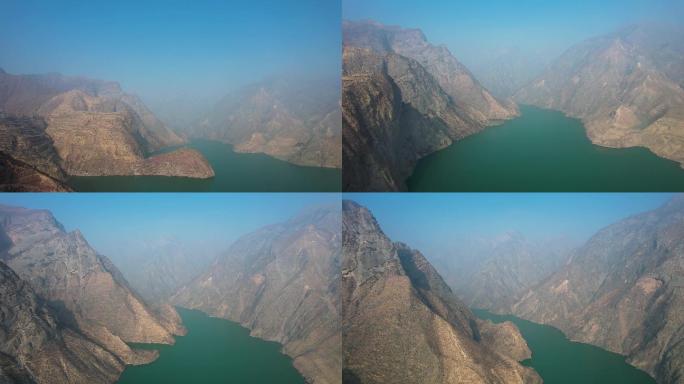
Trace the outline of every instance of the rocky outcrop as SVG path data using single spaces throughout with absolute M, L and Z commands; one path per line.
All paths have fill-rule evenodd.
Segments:
M 339 79 L 314 80 L 294 78 L 290 79 L 273 79 L 248 86 L 227 96 L 216 105 L 213 110 L 194 131 L 193 136 L 225 142 L 233 145 L 237 152 L 263 153 L 298 165 L 333 168 L 341 168 L 341 149 L 340 96 Z
M 269 226 L 244 236 L 234 243 L 225 255 L 220 257 L 201 275 L 190 284 L 180 289 L 172 301 L 181 306 L 201 310 L 211 315 L 238 322 L 251 330 L 254 336 L 278 342 L 283 345 L 283 351 L 294 359 L 294 365 L 310 382 L 323 384 L 340 383 L 341 359 L 341 337 L 339 327 L 339 320 L 340 210 L 339 205 L 308 210 L 286 222 Z
M 61 166 L 61 162 L 51 139 L 45 132 L 46 125 L 41 118 L 11 116 L 0 112 L 0 190 L 9 191 L 67 191 L 71 189 L 65 184 L 66 175 Z
M 515 314 L 533 321 L 553 325 L 564 331 L 572 339 L 596 345 L 627 356 L 628 362 L 652 374 L 660 384 L 683 383 L 684 373 L 684 197 L 680 196 L 656 210 L 630 217 L 601 230 L 573 254 L 567 265 L 527 293 L 514 307 Z
M 184 141 L 154 116 L 137 97 L 124 93 L 116 83 L 57 75 L 13 75 L 2 73 L 0 77 L 0 112 L 4 113 L 4 120 L 14 119 L 14 124 L 0 124 L 0 135 L 19 135 L 37 140 L 37 127 L 41 127 L 41 145 L 30 153 L 24 148 L 16 148 L 24 151 L 17 159 L 54 178 L 60 179 L 55 173 L 80 176 L 137 175 L 152 175 L 208 178 L 213 176 L 213 171 L 202 155 L 191 149 L 177 150 L 163 155 L 149 156 L 150 154 L 163 148 L 181 145 Z M 47 163 L 51 163 L 62 170 L 53 170 L 51 174 L 42 169 Z M 29 124 L 15 124 L 25 116 L 31 116 L 34 121 Z
M 71 384 L 78 383 L 114 383 L 124 368 L 124 364 L 110 352 L 60 322 L 57 315 L 36 295 L 28 283 L 20 279 L 18 275 L 0 260 L 0 382 L 10 384 L 39 383 Z
M 174 342 L 173 335 L 183 333 L 182 327 L 167 310 L 158 314 L 145 304 L 130 288 L 116 267 L 105 257 L 99 254 L 90 246 L 79 232 L 66 232 L 49 212 L 0 206 L 0 224 L 5 237 L 5 250 L 1 253 L 0 258 L 31 286 L 38 296 L 54 308 L 61 321 L 85 335 L 127 364 L 137 364 L 149 362 L 156 358 L 156 352 L 132 350 L 126 343 L 130 342 L 170 344 Z
M 515 116 L 517 111 L 513 105 L 505 106 L 495 99 L 475 81 L 466 69 L 444 49 L 435 47 L 427 43 L 419 31 L 388 27 L 373 23 L 357 23 L 345 22 L 342 29 L 344 34 L 342 107 L 343 119 L 343 189 L 347 191 L 372 191 L 403 190 L 417 160 L 462 138 L 483 129 L 485 125 Z
M 470 311 L 452 292 L 429 262 L 419 252 L 399 243 L 394 243 L 383 233 L 375 219 L 368 210 L 351 201 L 343 201 L 342 313 L 343 349 L 343 383 L 541 383 L 541 378 L 531 369 L 518 364 L 517 359 L 529 357 L 530 351 L 516 327 L 509 323 L 502 325 L 478 321 Z
M 647 148 L 659 156 L 676 161 L 684 165 L 684 73 L 684 49 L 679 38 L 682 32 L 653 26 L 636 26 L 623 29 L 615 33 L 591 39 L 572 47 L 562 55 L 538 78 L 515 95 L 516 101 L 562 111 L 570 116 L 582 119 L 585 125 L 588 137 L 597 145 L 620 148 L 640 146 Z

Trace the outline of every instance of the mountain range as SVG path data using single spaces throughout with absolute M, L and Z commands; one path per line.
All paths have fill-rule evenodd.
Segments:
M 589 39 L 570 48 L 556 60 L 537 78 L 514 95 L 515 100 L 521 103 L 559 110 L 570 116 L 582 119 L 588 136 L 593 143 L 603 146 L 621 148 L 638 146 L 647 148 L 657 155 L 684 164 L 684 45 L 681 38 L 682 29 L 663 25 L 644 24 L 627 27 L 610 34 Z

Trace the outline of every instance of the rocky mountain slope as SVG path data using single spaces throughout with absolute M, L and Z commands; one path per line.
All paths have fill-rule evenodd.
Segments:
M 237 152 L 262 153 L 299 165 L 334 168 L 342 168 L 341 151 L 340 94 L 339 79 L 310 80 L 295 77 L 290 79 L 276 78 L 251 85 L 228 95 L 217 104 L 212 111 L 193 132 L 193 136 L 225 142 L 233 145 Z
M 340 383 L 341 359 L 341 337 L 339 329 L 339 272 L 341 243 L 340 232 L 340 208 L 336 205 L 308 210 L 286 222 L 269 226 L 240 238 L 201 275 L 190 284 L 180 289 L 172 301 L 181 306 L 201 310 L 211 315 L 238 322 L 251 330 L 254 336 L 278 342 L 283 345 L 283 351 L 294 359 L 294 366 L 310 381 L 317 384 Z
M 385 26 L 371 22 L 343 22 L 343 92 L 342 102 L 343 124 L 343 189 L 350 191 L 380 191 L 405 189 L 404 181 L 410 175 L 417 160 L 426 155 L 449 145 L 454 141 L 480 130 L 489 124 L 516 116 L 518 111 L 513 104 L 500 102 L 490 95 L 445 48 L 430 45 L 420 31 Z
M 448 284 L 469 307 L 486 309 L 495 313 L 505 314 L 511 312 L 511 308 L 531 287 L 535 286 L 561 267 L 565 263 L 571 248 L 568 243 L 560 239 L 536 242 L 528 240 L 520 232 L 510 231 L 495 237 L 468 242 L 464 241 L 442 254 L 430 259 Z
M 124 368 L 124 364 L 113 354 L 74 330 L 66 327 L 58 320 L 58 316 L 34 292 L 30 285 L 24 281 L 4 263 L 0 261 L 0 382 L 4 384 L 45 383 L 114 383 Z
M 173 335 L 185 333 L 176 312 L 170 307 L 154 310 L 150 307 L 132 291 L 118 270 L 106 257 L 99 254 L 92 248 L 78 231 L 66 232 L 49 212 L 4 206 L 0 206 L 0 230 L 3 234 L 2 249 L 0 259 L 16 272 L 20 278 L 28 283 L 36 294 L 50 306 L 64 324 L 77 330 L 127 364 L 138 364 L 150 362 L 156 358 L 156 352 L 132 350 L 126 343 L 131 342 L 170 344 L 174 342 Z
M 344 362 L 343 383 L 541 383 L 541 379 L 532 369 L 524 367 L 516 362 L 530 356 L 530 351 L 516 327 L 510 323 L 499 325 L 477 320 L 467 307 L 454 295 L 433 267 L 420 253 L 403 244 L 393 242 L 383 233 L 375 219 L 367 209 L 351 201 L 343 201 L 342 311 L 343 353 Z
M 684 164 L 684 68 L 684 45 L 681 41 L 682 29 L 671 29 L 663 26 L 644 25 L 625 28 L 611 34 L 587 40 L 570 48 L 562 55 L 538 78 L 514 95 L 519 102 L 562 111 L 570 116 L 582 119 L 589 137 L 593 143 L 608 147 L 646 147 L 659 156 Z
M 152 153 L 166 147 L 181 145 L 184 141 L 154 116 L 137 97 L 123 92 L 117 83 L 62 76 L 57 74 L 39 75 L 13 75 L 0 71 L 0 110 L 3 122 L 0 126 L 0 137 L 20 134 L 25 137 L 37 137 L 38 127 L 43 126 L 40 148 L 14 146 L 12 154 L 4 147 L 0 149 L 5 155 L 29 165 L 41 172 L 46 163 L 53 162 L 67 175 L 90 176 L 113 175 L 158 175 L 206 178 L 213 176 L 213 171 L 202 155 L 193 150 L 182 149 L 155 156 L 148 156 Z M 34 122 L 26 121 L 29 116 Z M 36 162 L 27 162 L 26 158 Z
M 554 325 L 565 332 L 572 339 L 598 345 L 612 351 L 626 355 L 629 362 L 653 375 L 659 383 L 682 383 L 684 379 L 684 197 L 679 196 L 658 209 L 630 217 L 601 230 L 573 254 L 567 265 L 530 291 L 513 307 L 515 314 L 533 321 Z

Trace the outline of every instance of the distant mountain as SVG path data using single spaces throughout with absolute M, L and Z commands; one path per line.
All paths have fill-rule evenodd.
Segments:
M 139 244 L 140 248 L 135 251 L 129 250 L 128 254 L 118 254 L 113 260 L 133 288 L 148 302 L 157 303 L 168 301 L 177 290 L 190 282 L 199 275 L 204 272 L 214 259 L 214 255 L 204 250 L 191 247 L 176 238 L 163 238 L 161 239 L 153 239 L 143 244 Z
M 66 327 L 58 320 L 58 316 L 35 294 L 32 288 L 4 263 L 0 261 L 0 383 L 7 384 L 50 383 L 96 383 L 100 384 L 113 383 L 123 370 L 124 365 L 119 359 L 96 343 L 88 339 L 74 330 Z
M 684 61 L 684 48 L 681 29 L 649 25 L 627 27 L 615 33 L 587 40 L 570 48 L 553 63 L 540 77 L 515 94 L 515 99 L 519 102 L 562 111 L 570 116 L 582 119 L 585 124 L 588 137 L 596 144 L 609 147 L 646 147 L 659 156 L 676 161 L 684 165 Z
M 532 242 L 519 233 L 512 231 L 490 239 L 485 239 L 469 244 L 461 244 L 433 259 L 436 266 L 449 284 L 469 307 L 481 308 L 497 313 L 506 314 L 511 312 L 511 307 L 531 288 L 559 269 L 566 261 L 571 248 L 568 243 L 560 239 L 541 242 Z
M 480 383 L 541 383 L 541 378 L 530 368 L 524 367 L 516 362 L 530 357 L 530 352 L 518 329 L 511 323 L 499 324 L 478 320 L 454 294 L 422 254 L 401 243 L 394 243 L 383 233 L 374 217 L 367 209 L 351 201 L 343 201 L 342 311 L 343 349 L 343 383 L 450 383 L 457 382 Z
M 2 236 L 0 252 L 0 261 L 5 263 L 30 285 L 33 291 L 52 308 L 61 322 L 84 335 L 126 364 L 137 364 L 148 363 L 156 358 L 156 352 L 132 350 L 127 343 L 133 342 L 170 344 L 174 342 L 173 335 L 185 333 L 179 317 L 170 306 L 154 309 L 146 304 L 136 293 L 131 290 L 119 271 L 106 257 L 99 254 L 89 245 L 80 232 L 66 232 L 60 223 L 47 211 L 0 206 L 0 232 Z M 75 356 L 87 360 L 88 356 Z
M 520 48 L 513 47 L 509 48 L 480 52 L 480 58 L 473 62 L 469 63 L 469 67 L 484 87 L 492 93 L 495 97 L 504 98 L 509 98 L 513 97 L 515 93 L 528 84 L 541 74 L 548 65 L 550 60 L 543 53 L 528 50 L 524 50 Z
M 334 168 L 341 168 L 341 155 L 340 92 L 339 79 L 312 80 L 296 76 L 291 78 L 275 78 L 245 87 L 240 90 L 230 94 L 220 101 L 194 131 L 192 135 L 197 137 L 222 141 L 233 145 L 237 152 L 262 153 L 299 165 Z
M 371 22 L 345 22 L 343 24 L 343 96 L 342 100 L 343 118 L 343 189 L 349 191 L 380 191 L 405 189 L 405 179 L 410 176 L 417 159 L 449 145 L 454 141 L 480 130 L 486 125 L 514 117 L 518 113 L 514 104 L 498 101 L 475 80 L 467 69 L 451 55 L 447 49 L 429 44 L 420 30 L 407 30 Z
M 26 163 L 40 172 L 39 166 L 46 161 L 54 161 L 51 152 L 58 154 L 60 171 L 67 175 L 158 175 L 196 177 L 204 178 L 213 176 L 213 171 L 204 158 L 194 150 L 182 149 L 152 157 L 148 155 L 165 147 L 181 145 L 184 141 L 155 117 L 137 97 L 123 92 L 117 83 L 55 74 L 39 75 L 14 75 L 0 72 L 0 136 L 18 135 L 26 137 L 36 136 L 37 130 L 33 127 L 45 125 L 40 134 L 50 140 L 42 139 L 41 152 L 29 147 L 0 148 L 4 154 L 18 161 L 27 162 L 21 159 L 35 159 L 38 163 Z M 25 117 L 44 121 L 21 125 L 16 122 L 26 122 Z M 42 154 L 47 154 L 49 158 L 41 159 Z
M 684 377 L 684 197 L 679 196 L 658 209 L 633 216 L 602 229 L 573 254 L 567 265 L 528 292 L 513 308 L 517 315 L 534 321 L 553 325 L 564 331 L 572 339 L 596 345 L 627 356 L 629 362 L 653 375 L 660 384 L 683 383 Z
M 325 384 L 340 383 L 341 361 L 341 338 L 339 326 L 339 272 L 341 244 L 340 231 L 340 209 L 338 205 L 310 209 L 283 223 L 271 225 L 244 236 L 235 242 L 225 254 L 219 257 L 195 280 L 178 291 L 172 301 L 178 305 L 203 311 L 211 315 L 238 322 L 251 330 L 254 336 L 282 343 L 284 353 L 292 357 L 296 368 L 311 382 Z

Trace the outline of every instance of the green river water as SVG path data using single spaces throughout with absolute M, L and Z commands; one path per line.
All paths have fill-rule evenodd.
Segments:
M 466 138 L 443 150 L 434 153 L 420 160 L 412 176 L 406 181 L 410 191 L 525 191 L 529 192 L 544 191 L 590 192 L 611 191 L 618 192 L 641 191 L 684 191 L 684 170 L 675 162 L 658 157 L 645 148 L 633 148 L 615 149 L 593 145 L 587 137 L 581 121 L 566 117 L 561 113 L 522 105 L 520 117 Z
M 498 323 L 506 321 L 511 321 L 517 326 L 532 352 L 532 358 L 523 362 L 523 365 L 529 366 L 535 369 L 543 379 L 545 384 L 655 384 L 654 380 L 646 373 L 626 363 L 625 357 L 591 345 L 569 341 L 562 332 L 553 327 L 534 323 L 509 315 L 498 315 L 482 310 L 472 310 L 478 317 Z
M 176 338 L 175 346 L 134 344 L 134 347 L 139 348 L 160 350 L 160 358 L 148 365 L 126 367 L 118 383 L 122 384 L 148 384 L 152 383 L 179 384 L 197 383 L 208 384 L 305 384 L 303 377 L 295 370 L 289 357 L 281 353 L 279 344 L 265 341 L 249 336 L 249 331 L 238 324 L 222 319 L 212 318 L 198 311 L 179 308 L 178 311 L 188 331 L 186 336 Z
M 192 142 L 187 146 L 202 153 L 213 167 L 216 177 L 206 180 L 186 178 L 153 176 L 70 177 L 69 183 L 76 191 L 83 192 L 245 192 L 336 192 L 341 190 L 341 171 L 337 169 L 298 166 L 263 154 L 235 153 L 230 145 L 212 141 L 198 140 Z

